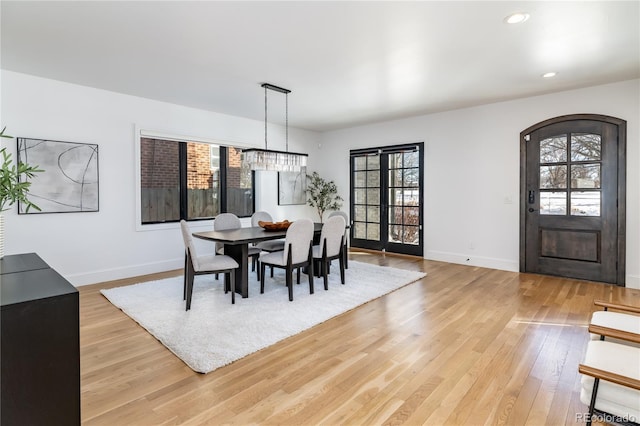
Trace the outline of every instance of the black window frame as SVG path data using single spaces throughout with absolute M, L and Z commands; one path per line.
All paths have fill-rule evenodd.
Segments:
M 187 218 L 188 207 L 187 202 L 187 143 L 195 143 L 206 144 L 208 143 L 204 142 L 170 139 L 158 137 L 146 136 L 140 139 L 139 144 L 143 139 L 151 139 L 174 142 L 178 144 L 179 192 L 179 218 L 175 220 L 143 221 L 141 216 L 140 221 L 142 226 L 172 223 L 177 223 L 183 220 L 190 222 L 206 221 L 215 219 L 216 216 L 196 218 Z M 220 213 L 228 213 L 227 185 L 228 153 L 229 148 L 242 149 L 237 147 L 213 144 L 208 144 L 220 147 Z M 255 211 L 255 171 L 251 170 L 251 213 L 237 217 L 243 218 L 250 217 Z M 142 158 L 140 158 L 140 166 L 142 170 Z

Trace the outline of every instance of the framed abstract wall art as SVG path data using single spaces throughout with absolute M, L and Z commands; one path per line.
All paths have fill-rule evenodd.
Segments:
M 306 168 L 301 171 L 299 172 L 278 172 L 278 205 L 289 205 L 306 204 Z
M 44 171 L 29 180 L 31 184 L 28 198 L 39 207 L 41 211 L 30 209 L 28 214 L 47 213 L 82 212 L 95 212 L 99 210 L 98 144 L 94 144 L 67 142 L 25 138 L 18 138 L 18 160 L 32 165 L 36 165 Z M 27 214 L 24 206 L 18 203 L 18 214 Z

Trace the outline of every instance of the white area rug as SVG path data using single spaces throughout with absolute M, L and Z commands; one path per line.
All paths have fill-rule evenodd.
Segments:
M 185 312 L 185 303 L 182 299 L 183 289 L 183 276 L 100 291 L 112 303 L 136 321 L 194 370 L 203 373 L 209 372 L 311 327 L 426 276 L 422 273 L 350 261 L 346 274 L 346 285 L 341 284 L 337 264 L 333 266 L 329 281 L 329 290 L 325 292 L 322 278 L 315 278 L 314 283 L 315 294 L 310 294 L 306 275 L 301 273 L 301 284 L 296 286 L 294 277 L 294 302 L 289 302 L 283 269 L 276 269 L 274 278 L 266 277 L 264 294 L 259 294 L 259 284 L 254 273 L 250 273 L 249 298 L 236 297 L 236 305 L 231 304 L 230 293 L 224 294 L 222 275 L 217 282 L 213 275 L 196 276 L 195 280 L 191 310 Z

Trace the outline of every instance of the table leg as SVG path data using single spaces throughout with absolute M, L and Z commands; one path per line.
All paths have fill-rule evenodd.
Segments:
M 240 294 L 243 298 L 247 298 L 249 293 L 248 288 L 248 244 L 239 244 L 235 245 L 225 245 L 225 254 L 231 257 L 240 265 L 235 271 L 235 281 L 236 293 Z

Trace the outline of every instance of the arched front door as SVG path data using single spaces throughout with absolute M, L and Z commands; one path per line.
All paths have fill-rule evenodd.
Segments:
M 537 124 L 521 132 L 521 170 L 520 271 L 569 277 L 624 285 L 625 273 L 626 121 L 608 116 L 582 114 L 558 117 Z

